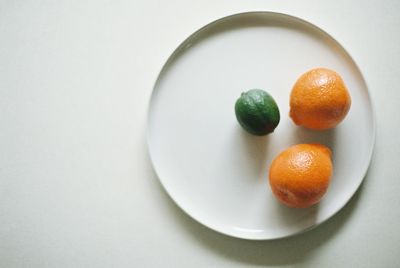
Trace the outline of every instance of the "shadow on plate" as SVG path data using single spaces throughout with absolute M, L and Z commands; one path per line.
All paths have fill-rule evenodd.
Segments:
M 234 140 L 232 143 L 235 148 L 240 155 L 235 156 L 240 163 L 241 167 L 247 170 L 245 173 L 248 174 L 252 174 L 252 178 L 265 178 L 266 174 L 267 166 L 267 161 L 268 147 L 270 140 L 270 135 L 262 136 L 255 136 L 250 134 L 245 131 L 238 125 L 234 134 Z
M 319 143 L 324 145 L 328 147 L 332 150 L 333 154 L 335 152 L 336 134 L 337 130 L 336 128 L 328 130 L 322 131 L 320 131 L 310 130 L 303 127 L 296 127 L 295 132 L 295 140 L 299 143 Z

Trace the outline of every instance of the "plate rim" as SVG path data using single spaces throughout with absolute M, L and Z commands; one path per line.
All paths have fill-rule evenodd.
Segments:
M 163 189 L 178 208 L 195 221 L 210 230 L 230 237 L 252 241 L 269 241 L 287 238 L 299 235 L 307 232 L 323 224 L 334 217 L 337 214 L 349 203 L 358 192 L 368 173 L 371 163 L 376 141 L 376 117 L 374 101 L 371 95 L 366 79 L 358 64 L 350 54 L 343 44 L 338 42 L 336 38 L 315 24 L 307 20 L 291 14 L 273 11 L 255 10 L 235 13 L 215 19 L 199 28 L 193 32 L 182 41 L 179 44 L 163 62 L 161 67 L 158 72 L 151 89 L 151 93 L 147 102 L 146 121 L 146 144 L 148 156 L 153 170 Z M 372 132 L 371 143 L 368 149 L 369 151 L 365 167 L 363 167 L 362 178 L 355 189 L 355 190 L 347 200 L 341 204 L 335 212 L 320 222 L 314 223 L 310 226 L 302 230 L 286 235 L 271 237 L 250 237 L 240 234 L 244 234 L 244 232 L 231 232 L 222 230 L 211 226 L 202 220 L 197 218 L 190 213 L 179 204 L 172 194 L 171 195 L 158 173 L 150 148 L 150 126 L 149 126 L 152 101 L 154 97 L 156 87 L 164 71 L 175 57 L 187 43 L 190 40 L 196 35 L 205 29 L 213 26 L 223 21 L 242 16 L 250 16 L 253 15 L 275 15 L 300 21 L 313 28 L 321 32 L 331 38 L 345 53 L 347 57 L 349 57 L 359 73 L 365 86 L 366 92 L 370 103 Z

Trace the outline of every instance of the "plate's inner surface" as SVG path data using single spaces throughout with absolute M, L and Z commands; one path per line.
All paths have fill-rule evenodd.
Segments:
M 210 24 L 191 36 L 178 48 L 165 65 L 156 84 L 150 105 L 148 141 L 153 164 L 164 187 L 177 204 L 197 220 L 213 229 L 234 236 L 252 239 L 269 239 L 291 235 L 311 227 L 329 218 L 347 202 L 360 185 L 369 163 L 373 142 L 373 116 L 368 92 L 361 74 L 353 61 L 342 47 L 328 35 L 308 23 L 286 15 L 265 12 L 241 14 L 225 18 Z M 290 144 L 318 142 L 329 146 L 333 152 L 334 174 L 328 193 L 319 205 L 306 209 L 291 209 L 280 204 L 273 196 L 268 184 L 268 169 L 273 158 Z M 326 67 L 337 71 L 345 81 L 352 98 L 352 106 L 346 119 L 334 130 L 322 132 L 311 131 L 295 126 L 288 116 L 290 90 L 297 78 L 306 71 L 315 67 Z M 281 121 L 274 133 L 265 137 L 255 137 L 244 132 L 237 123 L 234 112 L 234 104 L 241 92 L 253 88 L 260 88 L 269 92 L 279 104 Z

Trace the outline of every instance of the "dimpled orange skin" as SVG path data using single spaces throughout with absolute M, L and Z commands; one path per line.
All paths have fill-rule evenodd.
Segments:
M 318 130 L 323 130 L 336 127 L 346 116 L 351 106 L 351 98 L 342 78 L 334 71 L 324 68 L 317 68 L 309 71 L 302 75 L 296 82 L 291 92 L 290 99 L 290 116 L 295 124 L 303 126 L 307 128 Z
M 279 154 L 272 162 L 269 173 L 269 182 L 273 193 L 278 200 L 290 207 L 305 208 L 313 205 L 319 202 L 326 192 L 330 183 L 333 168 L 331 158 L 331 152 L 329 148 L 323 145 L 317 144 L 298 144 L 287 149 Z

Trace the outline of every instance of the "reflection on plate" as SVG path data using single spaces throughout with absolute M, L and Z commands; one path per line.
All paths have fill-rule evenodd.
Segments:
M 176 204 L 197 221 L 219 232 L 239 238 L 263 240 L 285 237 L 307 230 L 326 220 L 343 207 L 356 191 L 363 180 L 371 158 L 375 133 L 372 107 L 368 91 L 361 73 L 352 59 L 342 46 L 326 33 L 309 23 L 288 15 L 269 12 L 249 12 L 226 17 L 211 23 L 196 32 L 183 42 L 170 57 L 163 68 L 155 85 L 150 104 L 148 122 L 148 142 L 151 159 L 162 184 Z M 268 184 L 268 169 L 272 159 L 281 151 L 292 144 L 318 142 L 329 146 L 333 152 L 334 174 L 328 192 L 320 204 L 307 209 L 296 209 L 285 207 L 274 198 Z M 288 116 L 290 91 L 298 76 L 313 67 L 327 67 L 341 74 L 352 96 L 352 107 L 346 119 L 334 130 L 317 132 L 295 126 Z M 236 121 L 233 105 L 241 92 L 252 88 L 261 88 L 272 94 L 279 106 L 282 120 L 273 134 L 263 137 L 252 136 L 244 132 Z

